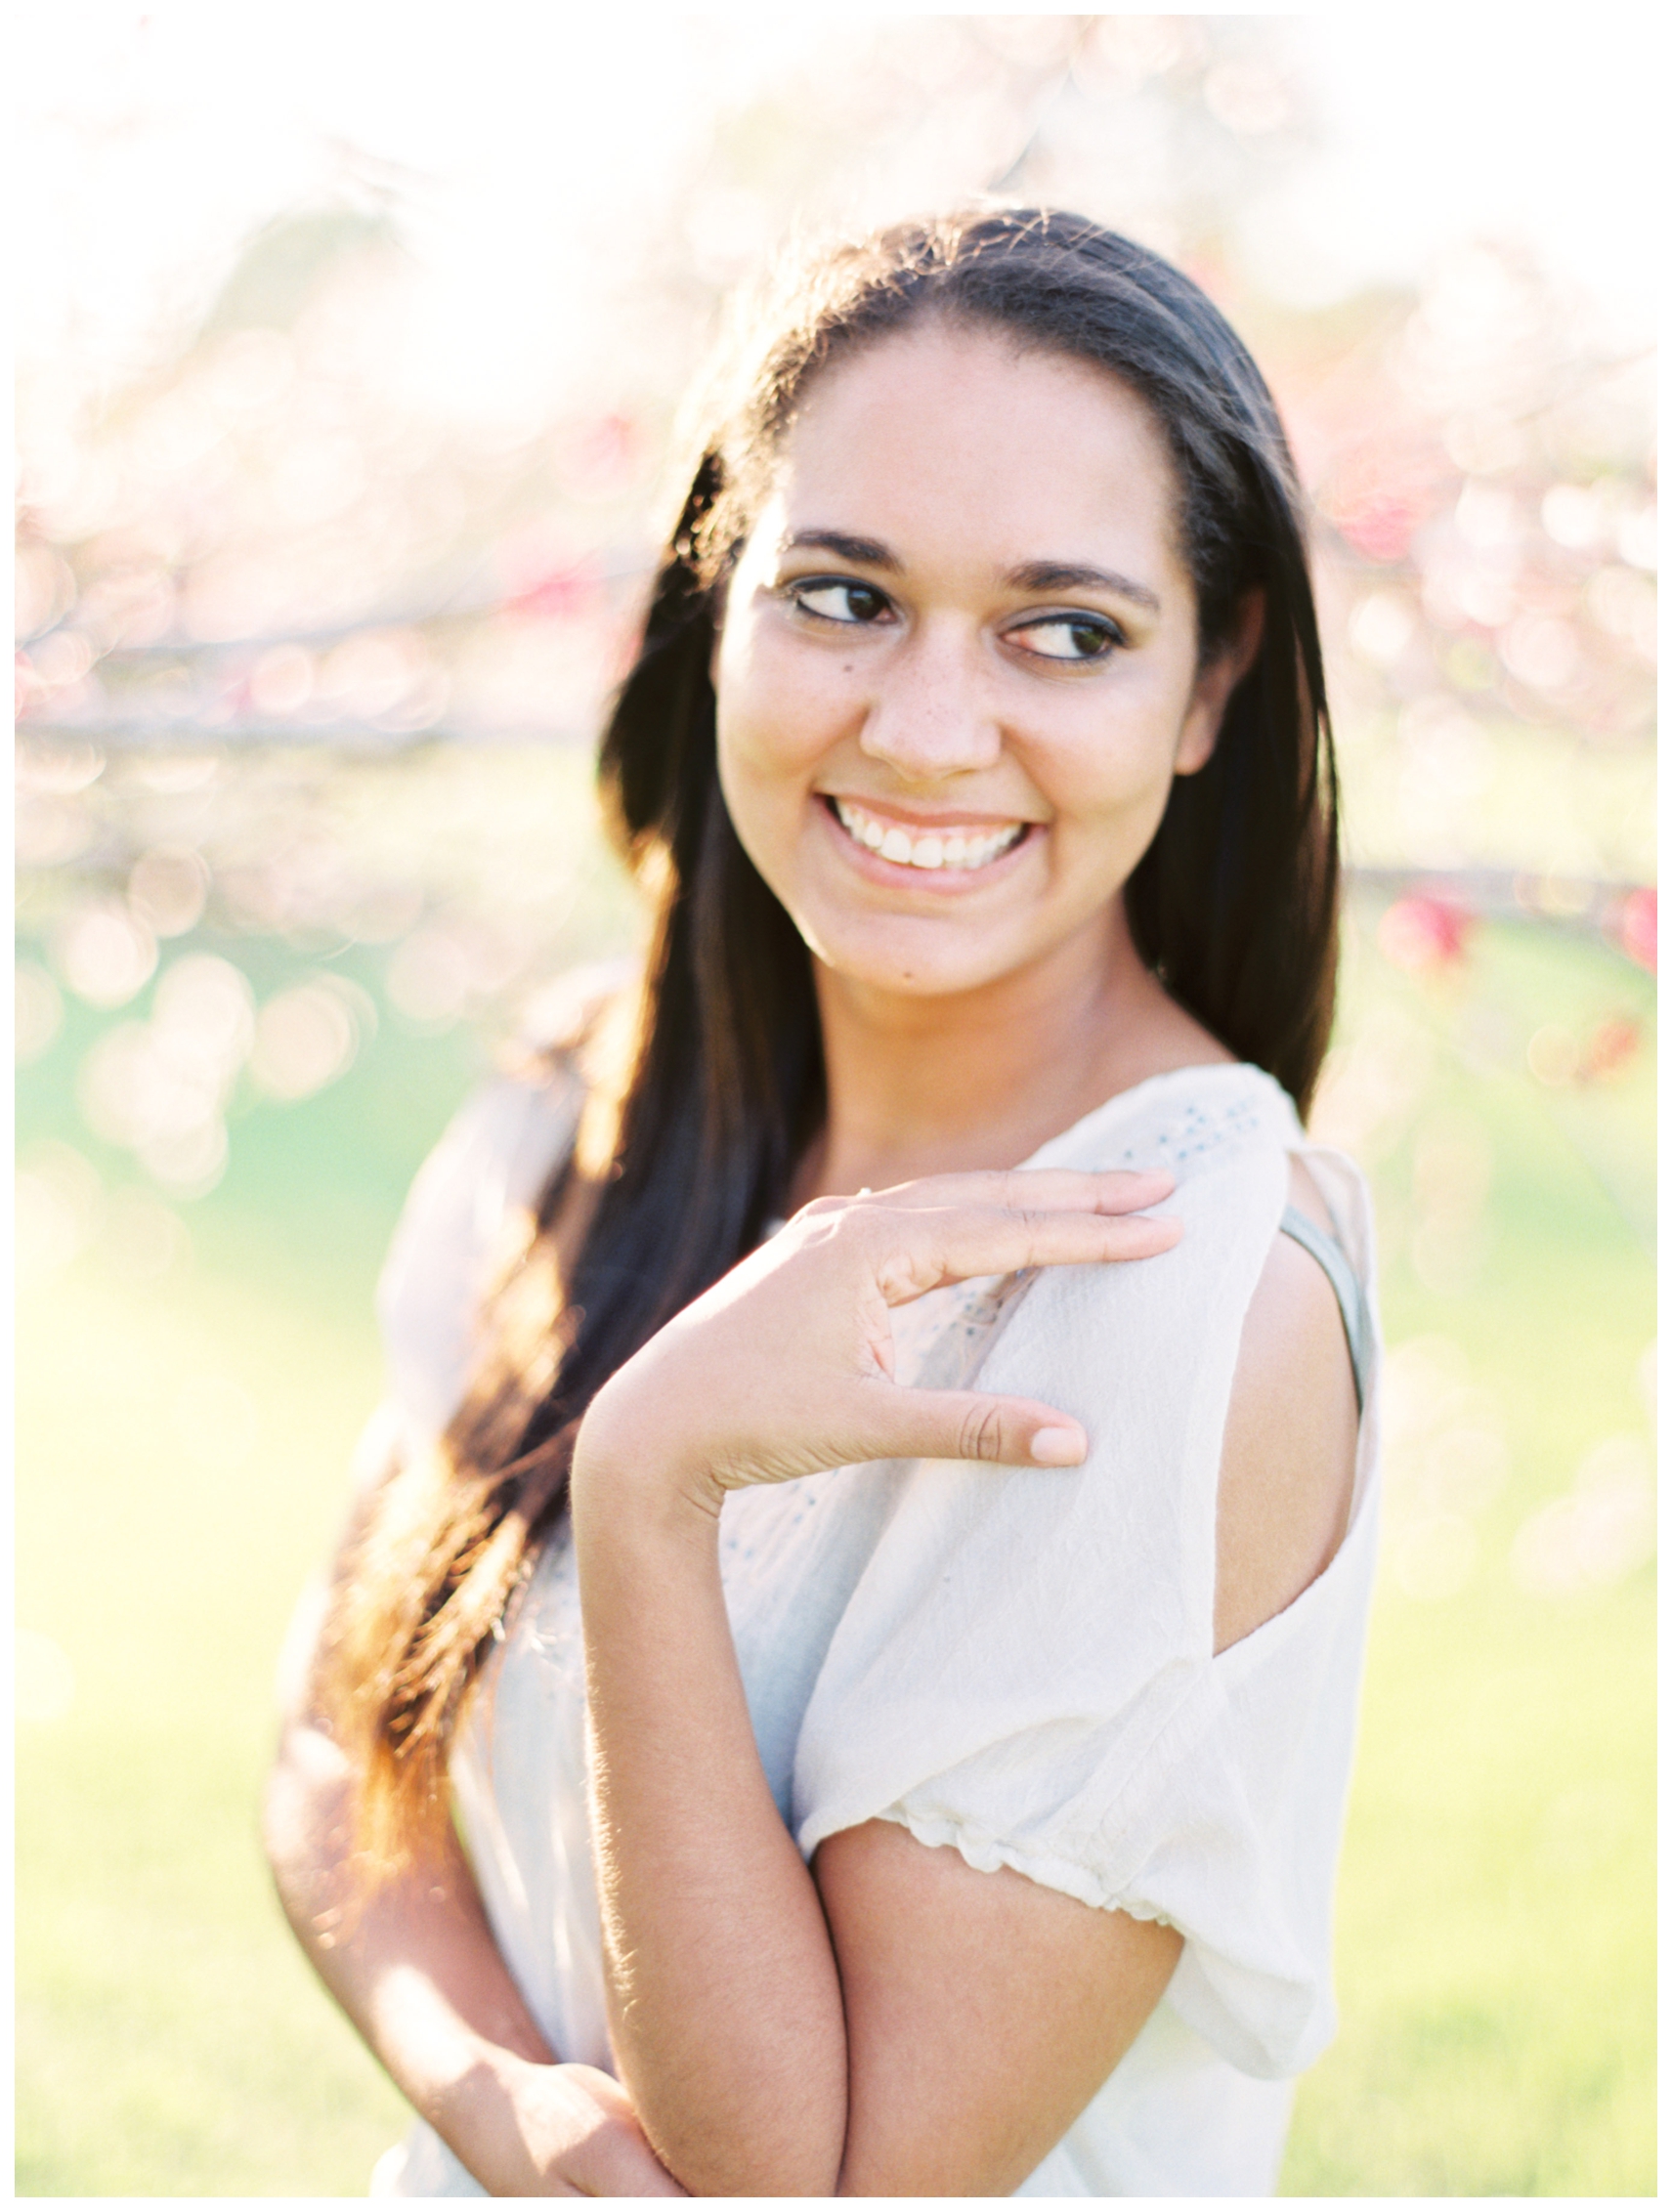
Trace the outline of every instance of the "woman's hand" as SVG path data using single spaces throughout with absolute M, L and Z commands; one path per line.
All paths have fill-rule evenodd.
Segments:
M 469 1868 L 450 1830 L 415 1848 L 409 1863 L 375 1887 L 364 1886 L 350 1846 L 355 1778 L 338 1747 L 300 1713 L 289 1719 L 263 1810 L 267 1839 L 279 1893 L 292 1925 L 322 1978 L 404 2094 L 491 2195 L 677 2195 L 686 2193 L 652 2152 L 626 2094 L 615 2080 L 591 2066 L 555 2063 L 494 1943 Z
M 1037 1401 L 979 1392 L 907 1389 L 895 1383 L 890 1310 L 951 1282 L 1049 1265 L 1097 1263 L 1150 1256 L 1171 1248 L 1180 1232 L 1176 1222 L 1137 1213 L 1171 1192 L 1167 1172 L 1021 1170 L 929 1177 L 876 1194 L 817 1200 L 662 1330 L 597 1394 L 578 1440 L 574 1479 L 580 1488 L 601 1469 L 716 1512 L 725 1491 L 876 1459 L 921 1457 L 1045 1466 L 1077 1465 L 1088 1443 L 1076 1421 Z
M 541 2064 L 507 2058 L 495 2068 L 507 2103 L 492 2115 L 493 2140 L 490 2140 L 488 2112 L 471 2165 L 477 2179 L 493 2195 L 677 2196 L 687 2193 L 654 2155 L 626 2094 L 612 2076 L 584 2063 Z
M 353 1847 L 359 1775 L 315 1712 L 311 1686 L 328 1595 L 322 1578 L 305 1591 L 292 1623 L 280 1680 L 285 1722 L 262 1809 L 265 1838 L 279 1896 L 293 1929 L 323 1981 L 406 2097 L 490 2194 L 676 2195 L 686 2193 L 652 2152 L 626 2094 L 611 2076 L 585 2064 L 558 2063 L 497 1948 L 469 1864 L 450 1826 L 414 1842 L 404 1865 L 373 1882 Z M 381 1415 L 367 1428 L 361 1455 L 365 1491 L 393 1466 L 394 1425 Z

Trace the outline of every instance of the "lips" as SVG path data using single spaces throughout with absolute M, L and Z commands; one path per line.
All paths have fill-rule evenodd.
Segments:
M 1020 842 L 1032 825 L 1020 821 L 996 827 L 955 826 L 912 830 L 896 820 L 880 819 L 850 800 L 832 796 L 828 802 L 833 815 L 854 843 L 887 861 L 928 872 L 944 871 L 970 872 L 990 865 Z

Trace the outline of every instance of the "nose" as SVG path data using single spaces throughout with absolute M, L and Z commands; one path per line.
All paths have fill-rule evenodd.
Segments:
M 961 625 L 924 623 L 906 636 L 883 663 L 860 738 L 862 752 L 890 766 L 905 783 L 923 784 L 994 765 L 1003 750 L 1002 731 L 984 692 L 978 660 L 978 640 L 965 634 Z

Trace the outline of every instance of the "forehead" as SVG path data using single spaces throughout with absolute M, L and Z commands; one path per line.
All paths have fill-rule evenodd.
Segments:
M 776 456 L 773 504 L 787 529 L 852 527 L 891 543 L 922 537 L 991 550 L 1006 565 L 1028 559 L 1144 553 L 1151 566 L 1179 568 L 1177 477 L 1165 439 L 1146 402 L 1113 374 L 1072 357 L 1028 345 L 1001 331 L 933 321 L 879 341 L 820 372 L 801 403 Z

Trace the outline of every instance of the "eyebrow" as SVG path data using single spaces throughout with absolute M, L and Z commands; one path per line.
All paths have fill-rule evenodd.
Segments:
M 1162 602 L 1152 589 L 1116 572 L 1083 564 L 1038 562 L 1024 564 L 1008 572 L 1003 581 L 1020 590 L 1047 592 L 1087 587 L 1106 589 L 1159 614 Z
M 1018 590 L 1045 592 L 1090 587 L 1110 591 L 1158 614 L 1162 602 L 1151 588 L 1118 573 L 1087 564 L 1040 561 L 1023 564 L 1007 572 L 1002 580 L 1007 586 Z M 784 541 L 783 550 L 822 550 L 850 562 L 891 574 L 902 574 L 904 564 L 883 542 L 829 530 L 808 530 L 795 532 Z
M 829 530 L 809 530 L 795 532 L 784 541 L 783 551 L 806 549 L 830 552 L 846 561 L 897 574 L 902 572 L 903 564 L 882 542 Z

